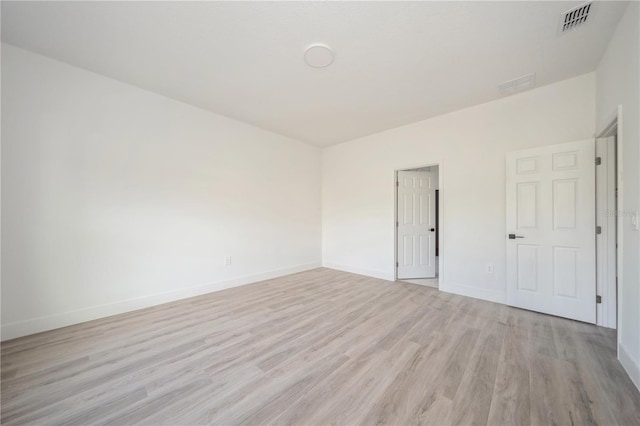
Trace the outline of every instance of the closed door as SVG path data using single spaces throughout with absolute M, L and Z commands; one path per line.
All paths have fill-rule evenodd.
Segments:
M 591 323 L 595 323 L 596 284 L 595 255 L 595 145 L 593 140 L 587 140 L 508 153 L 506 182 L 507 211 L 507 304 L 514 306 Z
M 398 176 L 397 223 L 397 279 L 434 278 L 436 273 L 435 248 L 436 244 L 435 221 L 435 205 L 436 171 L 399 171 Z

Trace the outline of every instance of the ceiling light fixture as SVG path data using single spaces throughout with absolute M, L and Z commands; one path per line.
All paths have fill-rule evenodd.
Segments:
M 309 46 L 306 50 L 304 56 L 305 61 L 309 66 L 317 68 L 321 68 L 325 67 L 329 65 L 333 62 L 334 58 L 334 54 L 332 49 L 328 45 L 318 43 Z

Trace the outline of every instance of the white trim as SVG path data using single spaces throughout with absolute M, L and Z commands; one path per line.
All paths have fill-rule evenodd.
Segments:
M 596 132 L 596 137 L 600 138 L 612 136 L 615 134 L 617 126 L 619 127 L 618 117 L 621 117 L 622 105 L 618 105 L 615 111 L 611 114 L 610 114 L 609 118 L 605 123 L 604 127 L 598 132 Z
M 618 201 L 616 209 L 621 212 L 624 208 L 624 165 L 623 160 L 624 156 L 623 149 L 624 145 L 623 140 L 623 109 L 622 105 L 618 105 L 617 109 L 598 134 L 599 137 L 617 136 L 617 167 Z M 621 309 L 617 309 L 617 350 L 618 348 L 617 358 L 636 387 L 640 390 L 640 366 L 634 360 L 630 352 L 625 346 L 621 340 L 624 323 L 620 321 Z M 618 220 L 618 228 L 617 242 L 618 246 L 617 259 L 618 286 L 617 290 L 618 294 L 618 307 L 620 307 L 624 296 L 623 275 L 623 254 L 624 246 L 622 221 Z
M 616 259 L 617 251 L 615 244 L 616 235 L 615 231 L 618 218 L 613 212 L 617 209 L 615 202 L 615 188 L 618 177 L 615 173 L 615 152 L 616 146 L 614 137 L 596 138 L 596 156 L 601 157 L 602 161 L 601 165 L 596 167 L 596 225 L 601 226 L 601 234 L 596 235 L 596 261 L 597 267 L 596 284 L 597 294 L 602 296 L 603 300 L 601 304 L 596 304 L 596 324 L 601 326 L 615 329 L 617 321 L 616 275 L 617 263 Z
M 640 390 L 640 366 L 635 363 L 629 352 L 623 344 L 619 342 L 618 347 L 618 358 L 623 367 L 628 374 L 635 386 Z
M 616 146 L 617 150 L 617 179 L 618 193 L 616 211 L 622 211 L 624 207 L 624 165 L 623 161 L 624 157 L 623 146 L 623 109 L 622 105 L 618 105 L 615 111 L 611 115 L 609 120 L 596 136 L 599 137 L 607 137 L 616 134 L 617 136 Z M 618 348 L 620 348 L 622 331 L 623 325 L 620 319 L 621 311 L 619 308 L 624 297 L 623 292 L 624 284 L 623 268 L 624 248 L 623 227 L 619 219 L 617 230 L 617 278 L 618 276 L 617 291 L 618 296 L 617 301 L 617 336 Z M 620 352 L 618 352 L 618 359 L 620 359 Z
M 370 269 L 356 267 L 343 265 L 330 262 L 323 262 L 323 267 L 345 272 L 386 280 L 390 281 L 394 281 L 393 273 L 387 271 Z
M 321 267 L 321 261 L 305 264 L 239 277 L 202 286 L 192 287 L 169 292 L 156 294 L 77 310 L 54 315 L 6 324 L 1 327 L 2 341 L 89 321 L 183 299 L 278 277 Z
M 444 187 L 443 170 L 443 161 L 441 159 L 430 162 L 416 163 L 394 168 L 393 175 L 393 185 L 394 191 L 393 200 L 394 216 L 392 225 L 393 229 L 394 241 L 393 250 L 394 250 L 392 267 L 393 271 L 391 281 L 399 281 L 397 277 L 397 269 L 396 265 L 398 261 L 397 252 L 398 252 L 397 231 L 396 222 L 398 221 L 397 210 L 397 198 L 398 188 L 396 183 L 398 179 L 397 174 L 400 171 L 426 167 L 438 167 L 438 179 L 439 201 L 438 214 L 439 218 L 438 229 L 438 244 L 439 250 L 437 275 L 439 288 L 442 288 L 445 278 L 444 270 L 443 229 L 444 216 L 443 213 L 443 202 L 442 191 Z
M 457 284 L 448 284 L 440 283 L 439 289 L 444 292 L 465 296 L 506 305 L 506 296 L 502 291 L 479 288 L 474 286 L 470 286 Z

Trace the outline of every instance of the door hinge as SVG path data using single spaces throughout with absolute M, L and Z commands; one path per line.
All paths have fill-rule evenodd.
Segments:
M 596 157 L 595 160 L 595 165 L 601 165 L 602 163 L 602 158 L 600 157 Z
M 399 227 L 399 223 L 397 220 L 396 225 L 396 227 Z
M 602 297 L 600 295 L 596 295 L 596 302 L 597 304 L 601 304 L 602 302 Z
M 596 234 L 598 234 L 598 235 L 602 233 L 602 227 L 600 226 L 596 226 Z
M 399 181 L 396 181 L 396 186 L 399 187 Z
M 396 267 L 399 267 L 399 262 L 396 262 Z

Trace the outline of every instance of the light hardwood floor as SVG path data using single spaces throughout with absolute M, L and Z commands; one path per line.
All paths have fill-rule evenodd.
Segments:
M 310 271 L 5 342 L 2 346 L 2 424 L 350 424 L 435 424 L 640 425 L 640 395 L 615 358 L 615 331 L 446 293 L 418 285 L 391 282 L 325 269 Z

